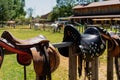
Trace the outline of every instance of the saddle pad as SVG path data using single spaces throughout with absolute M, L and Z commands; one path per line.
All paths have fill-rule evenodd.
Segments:
M 70 25 L 66 25 L 64 31 L 63 43 L 64 42 L 73 42 L 73 45 L 74 43 L 77 47 L 80 43 L 81 37 L 81 35 L 77 29 L 72 25 L 68 24 Z M 65 47 L 61 48 L 58 48 L 59 51 L 61 55 L 66 56 L 64 57 L 69 57 L 69 47 Z

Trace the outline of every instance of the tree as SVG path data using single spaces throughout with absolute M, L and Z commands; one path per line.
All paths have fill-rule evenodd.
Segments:
M 78 0 L 79 4 L 83 5 L 88 4 L 92 2 L 98 2 L 100 0 Z
M 53 9 L 51 16 L 51 20 L 57 20 L 58 17 L 67 17 L 72 15 L 73 14 L 72 10 L 73 6 L 77 3 L 77 0 L 56 0 L 57 2 L 57 4 Z
M 33 14 L 33 8 L 28 8 L 27 11 L 29 17 L 31 18 Z
M 11 20 L 16 18 L 22 15 L 26 16 L 25 15 L 24 6 L 24 0 L 0 0 L 0 9 L 1 7 L 0 14 L 0 20 L 6 21 L 7 20 Z

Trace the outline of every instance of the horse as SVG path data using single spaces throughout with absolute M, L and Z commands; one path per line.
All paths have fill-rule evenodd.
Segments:
M 58 22 L 51 24 L 51 25 L 53 28 L 53 32 L 60 32 L 62 27 L 63 28 L 64 28 L 64 24 L 62 23 L 56 23 Z

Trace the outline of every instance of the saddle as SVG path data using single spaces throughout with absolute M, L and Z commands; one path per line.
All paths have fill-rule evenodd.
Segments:
M 86 64 L 85 64 L 84 68 L 85 66 L 85 73 L 86 73 L 88 78 L 90 78 L 91 73 L 90 71 L 91 67 L 90 63 L 95 57 L 99 57 L 104 52 L 106 48 L 105 41 L 103 37 L 102 35 L 101 37 L 101 32 L 104 31 L 96 27 L 90 27 L 85 30 L 83 34 L 80 34 L 80 33 L 74 26 L 69 24 L 70 25 L 66 25 L 64 29 L 64 33 L 63 42 L 70 42 L 74 43 L 71 45 L 75 47 L 75 53 L 77 53 L 79 58 L 78 59 L 78 68 L 79 76 L 83 75 L 82 74 L 82 64 L 83 60 L 84 60 Z M 69 57 L 69 47 L 64 47 L 62 48 L 58 48 L 59 51 L 61 55 L 66 56 L 64 57 Z
M 103 37 L 106 38 L 108 41 L 108 49 L 112 54 L 113 57 L 119 57 L 120 55 L 120 37 L 116 34 L 114 32 L 110 31 L 111 32 L 107 32 L 109 33 L 105 35 L 108 37 Z M 109 34 L 110 35 L 108 35 L 108 34 Z
M 74 25 L 69 25 L 71 24 L 67 25 L 66 25 L 64 29 L 64 33 L 63 42 L 73 42 L 76 47 L 77 50 L 74 52 L 77 52 L 81 39 L 81 35 L 77 29 L 72 26 Z M 59 51 L 61 55 L 66 56 L 64 57 L 69 57 L 69 47 L 61 47 L 63 48 L 58 48 Z
M 86 31 L 82 34 L 80 34 L 78 30 L 72 25 L 67 25 L 64 30 L 64 35 L 63 42 L 73 42 L 73 43 L 76 47 L 76 53 L 82 54 L 83 58 L 87 60 L 92 59 L 92 58 L 100 56 L 104 51 L 106 47 L 105 45 L 105 41 L 103 40 L 101 35 L 99 31 L 96 27 L 91 27 L 85 30 Z M 63 47 L 65 48 L 60 48 L 58 49 L 60 53 L 61 54 L 66 57 L 70 56 L 68 55 L 68 53 L 69 55 L 68 50 L 69 52 L 68 47 Z
M 108 40 L 108 51 L 112 52 L 111 53 L 111 56 L 115 57 L 119 57 L 120 55 L 120 37 L 118 35 L 111 31 L 108 31 L 102 28 L 98 28 L 100 32 L 102 37 L 106 40 Z
M 36 37 L 24 40 L 18 39 L 13 36 L 10 32 L 6 31 L 4 31 L 1 36 L 0 41 L 0 46 L 4 48 L 4 50 L 11 51 L 9 52 L 17 53 L 17 60 L 19 64 L 26 66 L 30 65 L 31 61 L 33 60 L 34 69 L 36 73 L 36 76 L 39 76 L 35 78 L 39 78 L 41 79 L 46 78 L 46 75 L 50 75 L 51 73 L 52 72 L 56 70 L 58 66 L 60 61 L 59 58 L 59 54 L 54 47 L 50 44 L 49 45 L 49 40 L 48 40 L 42 35 L 36 36 Z
M 108 41 L 108 51 L 110 52 L 110 56 L 114 57 L 115 59 L 114 58 L 115 63 L 114 61 L 115 65 L 115 67 L 117 78 L 119 80 L 120 80 L 120 70 L 119 66 L 120 64 L 119 64 L 120 50 L 120 36 L 119 36 L 113 32 L 112 31 L 108 31 L 102 28 L 99 28 L 99 32 L 100 31 L 103 38 Z
M 99 31 L 96 27 L 90 27 L 88 28 L 87 28 L 83 34 L 81 36 L 81 44 L 79 46 L 81 50 L 81 52 L 82 52 L 84 56 L 83 55 L 84 59 L 86 56 L 88 59 L 91 58 L 97 57 L 101 55 L 103 55 L 101 54 L 105 51 L 106 47 L 105 41 L 103 39 Z

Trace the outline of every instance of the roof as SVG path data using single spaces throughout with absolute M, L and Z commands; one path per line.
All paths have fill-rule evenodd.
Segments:
M 6 22 L 9 24 L 14 24 L 16 22 L 12 20 L 11 20 Z
M 51 13 L 51 12 L 48 13 L 41 16 L 41 19 L 47 19 L 48 17 Z
M 104 18 L 102 19 L 91 19 L 94 21 L 105 21 L 112 20 L 108 18 Z
M 61 20 L 69 20 L 71 18 L 67 17 L 61 17 L 57 19 Z
M 83 8 L 96 7 L 104 6 L 113 5 L 120 5 L 120 1 L 118 0 L 109 0 L 111 1 L 107 1 L 95 2 L 91 3 L 85 6 L 79 5 L 78 5 L 72 8 L 75 9 Z
M 73 17 L 73 19 L 77 19 L 88 18 L 120 18 L 120 15 L 96 15 L 94 16 L 70 16 L 71 20 Z

